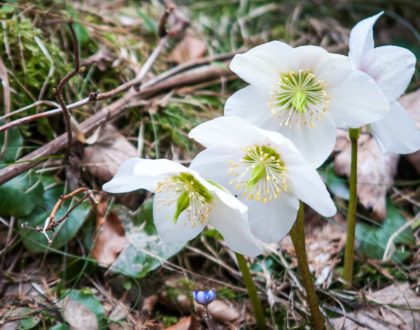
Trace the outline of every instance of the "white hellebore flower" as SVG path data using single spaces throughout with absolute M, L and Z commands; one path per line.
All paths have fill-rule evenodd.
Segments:
M 414 54 L 405 48 L 393 46 L 384 46 L 374 48 L 373 27 L 376 21 L 382 14 L 382 12 L 374 16 L 365 19 L 359 22 L 352 30 L 350 35 L 349 50 L 350 48 L 349 56 L 355 68 L 364 72 L 371 76 L 376 82 L 386 96 L 390 106 L 390 112 L 382 119 L 371 124 L 369 130 L 379 145 L 383 152 L 388 152 L 401 154 L 410 153 L 420 149 L 420 131 L 418 130 L 414 121 L 397 100 L 405 91 L 414 73 L 415 69 L 416 59 Z
M 163 241 L 184 244 L 199 234 L 207 224 L 213 225 L 223 236 L 227 244 L 232 250 L 248 256 L 255 256 L 261 253 L 262 248 L 260 244 L 251 233 L 247 217 L 247 207 L 237 200 L 234 196 L 218 187 L 218 185 L 205 180 L 196 172 L 185 167 L 175 162 L 165 159 L 152 160 L 148 159 L 132 158 L 123 164 L 114 178 L 103 186 L 103 190 L 112 193 L 123 193 L 143 189 L 156 193 L 154 198 L 153 207 L 154 222 L 158 232 Z
M 189 136 L 208 148 L 196 155 L 189 167 L 196 170 L 207 179 L 215 180 L 227 188 L 241 200 L 248 207 L 249 219 L 253 233 L 264 242 L 276 242 L 285 236 L 291 228 L 296 218 L 299 207 L 299 200 L 303 201 L 324 216 L 333 216 L 336 212 L 336 208 L 323 182 L 315 169 L 307 163 L 291 141 L 276 132 L 261 129 L 237 117 L 231 116 L 224 116 L 204 123 L 193 129 Z
M 243 54 L 235 55 L 229 68 L 250 85 L 233 94 L 225 103 L 225 115 L 237 116 L 262 128 L 278 131 L 293 142 L 307 160 L 316 167 L 320 166 L 332 151 L 336 138 L 336 128 L 357 128 L 383 118 L 389 107 L 385 97 L 371 77 L 352 68 L 348 57 L 329 53 L 321 47 L 311 46 L 291 47 L 279 40 L 257 46 Z

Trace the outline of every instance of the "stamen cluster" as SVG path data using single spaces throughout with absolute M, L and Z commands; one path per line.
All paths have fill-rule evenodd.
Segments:
M 273 114 L 280 120 L 280 125 L 291 126 L 295 125 L 300 126 L 304 125 L 313 126 L 315 121 L 320 119 L 328 109 L 328 96 L 325 90 L 326 84 L 320 80 L 312 73 L 308 70 L 301 70 L 297 72 L 293 71 L 283 74 L 281 76 L 273 91 L 269 106 Z
M 196 224 L 196 220 L 201 224 L 205 224 L 207 221 L 212 208 L 212 196 L 208 190 L 191 174 L 187 173 L 180 173 L 179 175 L 171 177 L 163 181 L 158 183 L 156 192 L 175 192 L 175 197 L 171 199 L 157 199 L 158 207 L 166 207 L 176 202 L 176 210 L 172 220 L 175 224 L 180 216 L 184 211 L 186 215 L 184 226 L 188 220 L 193 228 Z
M 287 191 L 287 179 L 286 175 L 287 171 L 285 164 L 278 153 L 270 147 L 266 146 L 253 145 L 244 149 L 245 154 L 238 162 L 232 161 L 228 163 L 229 169 L 229 173 L 235 177 L 229 183 L 235 186 L 235 189 L 243 193 L 248 199 L 258 201 L 265 203 L 278 197 L 282 191 Z

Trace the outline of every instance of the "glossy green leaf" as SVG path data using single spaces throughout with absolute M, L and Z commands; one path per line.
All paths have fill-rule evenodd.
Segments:
M 40 181 L 36 181 L 32 175 L 25 173 L 20 175 L 0 186 L 0 216 L 13 216 L 18 218 L 27 216 L 33 212 L 38 205 L 42 204 L 43 187 Z
M 71 328 L 67 325 L 62 323 L 58 323 L 52 327 L 49 328 L 49 330 L 68 330 Z
M 44 191 L 43 198 L 43 203 L 36 207 L 34 211 L 28 216 L 19 220 L 18 230 L 23 239 L 24 245 L 32 252 L 44 252 L 49 248 L 47 239 L 43 234 L 37 231 L 22 228 L 22 224 L 32 227 L 43 226 L 52 209 L 57 201 L 64 193 L 64 185 L 60 184 L 49 188 Z M 63 223 L 56 227 L 55 232 L 48 232 L 50 238 L 54 238 L 51 247 L 58 249 L 63 246 L 74 237 L 89 214 L 90 209 L 90 205 L 86 200 L 74 209 Z M 56 216 L 56 219 L 60 219 L 73 204 L 71 200 L 66 200 L 62 205 Z M 77 200 L 73 199 L 73 203 Z
M 356 237 L 360 243 L 359 250 L 361 253 L 372 259 L 382 259 L 385 249 L 390 237 L 398 230 L 408 222 L 406 220 L 401 214 L 397 208 L 389 201 L 387 203 L 387 216 L 384 222 L 380 226 L 376 226 L 364 223 L 357 224 L 356 231 Z M 415 242 L 413 231 L 410 226 L 393 240 L 396 249 L 391 259 L 396 262 L 403 262 L 410 254 L 408 250 Z
M 326 182 L 326 184 L 330 191 L 336 196 L 342 199 L 347 200 L 349 199 L 349 190 L 347 180 L 344 178 L 340 177 L 335 173 L 333 164 L 329 164 L 325 169 L 326 170 L 322 174 Z
M 20 151 L 23 144 L 23 139 L 17 128 L 13 128 L 9 130 L 8 131 L 7 148 L 5 153 L 2 158 L 1 161 L 7 164 L 8 163 L 14 162 L 19 156 Z M 0 133 L 0 150 L 2 149 L 4 141 L 4 137 L 5 133 L 3 132 L 4 133 Z M 0 168 L 2 167 L 0 164 Z
M 39 323 L 41 319 L 39 315 L 31 317 L 27 318 L 26 318 L 20 321 L 20 323 L 18 329 L 21 330 L 27 330 L 35 328 Z

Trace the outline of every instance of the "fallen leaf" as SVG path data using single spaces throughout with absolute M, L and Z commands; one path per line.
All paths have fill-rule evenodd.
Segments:
M 112 265 L 110 270 L 116 273 L 120 273 L 130 277 L 140 278 L 143 277 L 151 271 L 161 266 L 163 262 L 181 250 L 184 244 L 176 243 L 170 243 L 162 241 L 157 233 L 153 223 L 152 200 L 145 201 L 140 209 L 134 217 L 123 208 L 113 208 L 123 222 L 125 233 L 126 244 L 117 259 Z
M 338 262 L 339 254 L 344 245 L 345 239 L 345 233 L 342 228 L 337 222 L 341 223 L 340 218 L 333 222 L 328 222 L 322 225 L 309 230 L 306 236 L 305 243 L 310 271 L 314 274 L 316 281 L 316 285 L 326 289 L 331 285 L 333 278 L 334 268 Z M 286 236 L 281 242 L 281 248 L 291 256 L 296 256 L 295 250 L 291 241 L 290 236 Z M 292 264 L 297 267 L 297 259 L 293 257 Z
M 96 330 L 99 328 L 97 318 L 96 316 L 90 309 L 79 302 L 70 298 L 71 297 L 66 297 L 64 303 L 62 315 L 63 319 L 69 324 L 72 330 Z
M 414 92 L 407 94 L 400 98 L 401 103 L 407 111 L 408 111 L 415 121 L 418 128 L 420 129 L 420 88 Z M 419 175 L 420 173 L 420 151 L 407 155 L 403 155 L 411 164 L 416 170 Z
M 219 322 L 224 323 L 233 323 L 239 320 L 241 316 L 238 310 L 232 305 L 225 302 L 221 300 L 216 300 L 214 301 L 208 305 L 208 312 L 213 319 Z
M 206 44 L 203 40 L 198 38 L 192 34 L 192 32 L 188 31 L 184 37 L 181 41 L 173 50 L 168 57 L 168 61 L 177 63 L 178 64 L 188 62 L 197 59 L 202 58 L 205 54 L 207 50 Z
M 376 292 L 366 294 L 367 300 L 374 304 L 365 305 L 358 310 L 348 314 L 348 318 L 330 319 L 335 329 L 351 330 L 371 328 L 377 330 L 405 330 L 418 329 L 420 326 L 420 299 L 409 287 L 408 283 L 397 283 Z
M 94 243 L 91 254 L 94 259 L 96 259 L 101 266 L 107 267 L 113 263 L 123 249 L 125 244 L 125 231 L 122 223 L 118 216 L 111 212 L 107 214 L 107 202 L 100 202 L 96 209 L 97 230 L 94 239 Z
M 358 143 L 358 164 L 357 162 L 358 178 L 357 195 L 361 204 L 368 209 L 372 209 L 373 216 L 378 219 L 384 219 L 386 215 L 386 195 L 387 191 L 392 185 L 394 181 L 393 179 L 396 172 L 399 155 L 391 154 L 383 154 L 374 139 L 369 134 L 361 134 Z M 336 156 L 334 160 L 336 174 L 350 176 L 351 145 L 349 139 L 347 139 L 348 143 L 341 147 L 342 149 Z M 338 137 L 338 142 L 342 145 L 343 135 L 348 134 L 339 130 Z
M 83 159 L 83 166 L 94 176 L 103 181 L 109 181 L 116 173 L 119 167 L 124 161 L 137 156 L 137 149 L 121 134 L 111 125 L 107 125 L 102 132 L 95 144 L 85 147 Z
M 82 62 L 82 66 L 91 67 L 92 65 L 96 65 L 100 71 L 105 71 L 110 63 L 111 63 L 115 60 L 116 56 L 109 50 L 107 48 L 101 47 L 96 53 L 87 58 Z
M 165 329 L 168 330 L 189 330 L 190 327 L 192 322 L 191 316 L 187 316 L 189 317 L 184 317 L 180 319 L 177 323 Z
M 118 322 L 122 320 L 129 315 L 130 311 L 130 307 L 129 307 L 122 302 L 118 301 L 115 307 L 112 307 L 112 310 L 108 317 L 109 320 L 113 322 Z

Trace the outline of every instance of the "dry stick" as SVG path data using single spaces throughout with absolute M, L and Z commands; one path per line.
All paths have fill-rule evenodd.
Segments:
M 124 113 L 127 108 L 138 100 L 138 97 L 149 98 L 170 89 L 189 85 L 229 75 L 231 74 L 228 70 L 217 66 L 209 66 L 204 69 L 192 70 L 166 80 L 155 85 L 151 84 L 148 88 L 140 89 L 139 93 L 132 91 L 127 92 L 124 96 L 90 117 L 80 124 L 80 129 L 84 134 L 88 134 L 104 124 L 115 119 Z M 66 135 L 63 134 L 29 154 L 21 158 L 14 164 L 0 170 L 0 185 L 10 180 L 20 174 L 34 167 L 40 163 L 45 161 L 51 156 L 63 149 L 66 143 Z M 160 76 L 155 79 L 159 80 Z
M 84 187 L 76 189 L 68 194 L 60 196 L 46 220 L 43 228 L 39 227 L 32 228 L 27 226 L 23 225 L 23 227 L 43 233 L 47 239 L 50 244 L 52 242 L 48 235 L 47 236 L 47 231 L 53 230 L 55 228 L 67 219 L 70 213 L 88 197 L 89 193 L 88 188 Z M 65 200 L 72 198 L 81 192 L 85 192 L 84 197 L 80 200 L 68 210 L 65 213 L 59 220 L 55 219 L 57 213 Z
M 10 90 L 10 86 L 8 78 L 7 70 L 1 58 L 0 59 L 0 77 L 2 81 L 3 90 L 3 94 L 4 114 L 6 117 L 10 112 L 11 105 Z M 8 132 L 5 132 L 3 140 L 3 144 L 0 151 L 0 158 L 1 160 L 7 150 L 8 140 Z
M 65 126 L 67 133 L 67 145 L 68 145 L 66 154 L 65 159 L 67 159 L 71 151 L 72 141 L 72 133 L 71 126 L 70 113 L 68 109 L 65 104 L 62 93 L 64 87 L 70 79 L 76 75 L 80 72 L 80 65 L 79 46 L 75 31 L 73 27 L 73 23 L 70 21 L 69 26 L 72 38 L 74 61 L 75 61 L 74 66 L 75 64 L 73 71 L 69 72 L 59 83 L 54 94 L 57 100 L 61 107 L 63 115 Z
M 0 121 L 4 119 L 6 119 L 12 116 L 16 115 L 20 113 L 28 110 L 32 108 L 37 107 L 44 104 L 51 106 L 60 107 L 60 105 L 55 102 L 46 100 L 40 100 L 31 104 L 11 112 L 6 115 L 0 116 Z M 26 117 L 22 118 L 23 119 Z M 2 131 L 1 129 L 0 132 Z
M 203 66 L 218 61 L 226 61 L 231 59 L 236 54 L 232 53 L 223 54 L 212 56 L 202 59 L 182 64 L 161 74 L 155 78 L 143 84 L 143 87 L 146 89 L 161 82 L 188 70 L 201 66 Z M 77 109 L 93 101 L 102 101 L 114 97 L 120 93 L 128 91 L 131 87 L 138 86 L 142 80 L 137 77 L 109 91 L 101 93 L 92 93 L 87 97 L 71 104 L 67 105 L 67 110 L 72 110 Z M 0 127 L 0 132 L 7 130 L 13 127 L 28 123 L 40 119 L 55 116 L 62 113 L 60 106 L 55 108 L 38 114 L 25 117 L 10 122 Z M 51 101 L 38 101 L 12 113 L 17 113 L 38 105 L 41 102 L 47 104 Z M 160 52 L 164 45 L 161 41 L 154 51 L 157 55 Z M 153 58 L 153 52 L 152 54 L 149 58 Z M 147 67 L 145 64 L 143 67 Z M 1 119 L 6 116 L 0 118 Z

